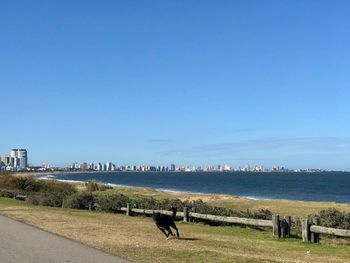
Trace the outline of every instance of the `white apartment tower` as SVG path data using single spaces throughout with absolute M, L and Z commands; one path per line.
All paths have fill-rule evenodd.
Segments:
M 25 149 L 12 149 L 10 155 L 11 159 L 10 164 L 11 162 L 11 166 L 15 167 L 19 167 L 23 169 L 27 168 L 28 164 L 27 150 Z

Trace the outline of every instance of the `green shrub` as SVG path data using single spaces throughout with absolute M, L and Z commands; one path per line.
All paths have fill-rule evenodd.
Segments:
M 85 192 L 80 192 L 69 195 L 65 200 L 65 202 L 64 206 L 68 208 L 81 209 L 87 209 L 92 208 L 92 210 L 95 206 L 95 199 L 94 195 L 90 192 L 84 191 Z
M 111 212 L 115 213 L 119 211 L 121 207 L 126 207 L 127 203 L 131 201 L 128 197 L 121 194 L 103 194 L 101 195 L 95 195 L 96 209 L 96 210 L 101 211 L 107 212 Z
M 32 193 L 27 196 L 26 202 L 36 205 L 48 206 L 55 207 L 61 207 L 63 201 L 67 196 L 68 195 L 64 192 L 56 192 L 58 193 L 52 192 L 41 192 L 39 193 Z
M 2 189 L 4 190 L 0 190 L 0 197 L 13 198 L 15 193 L 12 191 L 8 191 L 10 190 Z
M 46 194 L 40 193 L 36 193 L 38 194 L 31 194 L 27 196 L 26 202 L 35 205 L 52 206 L 48 200 L 48 198 Z
M 248 215 L 247 217 L 256 219 L 271 220 L 272 218 L 272 212 L 270 210 L 266 209 L 261 209 L 255 212 L 251 213 L 248 211 L 247 210 Z
M 10 184 L 13 190 L 14 189 L 25 191 L 38 191 L 39 188 L 37 183 L 33 178 L 29 177 L 12 177 Z
M 323 210 L 318 213 L 320 214 L 312 215 L 318 217 L 320 222 L 320 225 L 327 227 L 345 229 L 350 229 L 350 213 L 346 213 L 338 210 L 334 208 L 328 208 L 330 209 Z

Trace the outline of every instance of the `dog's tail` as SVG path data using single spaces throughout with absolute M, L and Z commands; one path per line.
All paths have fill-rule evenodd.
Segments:
M 172 207 L 172 216 L 171 216 L 173 220 L 175 219 L 177 210 L 176 207 Z

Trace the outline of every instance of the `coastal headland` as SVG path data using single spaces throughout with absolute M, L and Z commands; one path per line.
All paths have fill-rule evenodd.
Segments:
M 243 211 L 247 210 L 256 211 L 262 209 L 268 209 L 274 214 L 287 215 L 301 217 L 317 213 L 322 210 L 330 208 L 334 208 L 346 212 L 350 212 L 350 204 L 346 204 L 333 202 L 298 201 L 293 200 L 279 199 L 263 200 L 248 198 L 244 198 L 236 195 L 214 194 L 203 194 L 184 192 L 168 191 L 164 191 L 151 188 L 140 187 L 113 186 L 113 191 L 131 197 L 152 197 L 156 199 L 179 199 L 183 201 L 187 200 L 191 201 L 199 199 L 211 205 L 230 209 Z M 35 177 L 47 175 L 62 174 L 59 170 L 52 172 L 27 172 L 11 173 L 12 175 L 20 177 L 30 176 L 31 177 Z M 75 185 L 78 189 L 82 190 L 86 189 L 84 183 L 67 182 L 70 184 Z M 66 173 L 81 173 L 75 171 L 65 172 Z

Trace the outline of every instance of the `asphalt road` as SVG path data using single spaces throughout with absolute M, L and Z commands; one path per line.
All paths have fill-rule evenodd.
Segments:
M 41 230 L 33 227 L 8 218 L 0 215 L 0 262 L 3 263 L 57 263 L 69 262 L 74 263 L 113 263 L 125 263 L 130 262 L 125 260 L 90 247 L 85 246 L 79 243 Z

